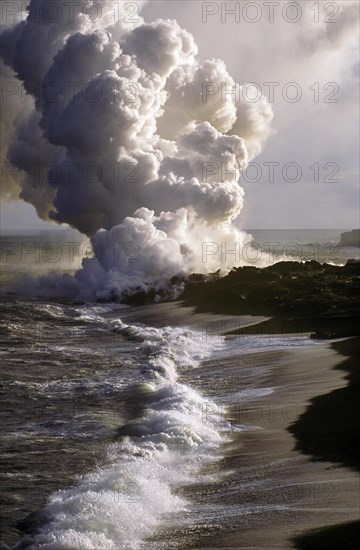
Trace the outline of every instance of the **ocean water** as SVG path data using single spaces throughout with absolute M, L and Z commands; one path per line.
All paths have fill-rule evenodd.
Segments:
M 214 320 L 193 314 L 188 308 L 178 314 L 178 307 L 172 304 L 148 306 L 136 310 L 115 305 L 86 305 L 5 298 L 3 302 L 2 374 L 3 432 L 2 463 L 3 541 L 14 548 L 97 549 L 186 547 L 182 535 L 170 533 L 180 526 L 190 529 L 214 519 L 214 512 L 205 505 L 195 510 L 193 502 L 182 495 L 183 489 L 195 484 L 210 482 L 214 475 L 210 470 L 222 457 L 222 447 L 233 431 L 246 428 L 232 423 L 226 418 L 227 405 L 239 399 L 243 402 L 270 392 L 272 388 L 260 388 L 259 368 L 255 379 L 250 361 L 246 367 L 246 357 L 254 351 L 283 349 L 287 346 L 314 345 L 305 337 L 261 339 L 249 336 L 244 340 L 229 340 L 217 333 L 219 327 L 230 326 L 234 319 L 218 317 Z M 236 394 L 225 382 L 227 365 L 236 357 L 243 357 L 242 384 Z M 252 319 L 241 318 L 240 323 L 250 323 Z M 262 371 L 265 376 L 267 367 L 265 362 Z
M 214 243 L 218 250 L 219 267 L 223 259 L 222 255 L 227 255 L 234 260 L 234 266 L 246 264 L 261 267 L 278 261 L 291 260 L 302 261 L 313 260 L 340 265 L 344 265 L 348 259 L 360 259 L 360 247 L 340 247 L 340 235 L 345 229 L 292 230 L 288 229 L 273 230 L 255 229 L 246 229 L 247 233 L 251 234 L 253 238 L 253 246 L 251 251 L 246 245 L 243 249 L 235 243 L 231 244 L 229 250 L 222 248 L 223 243 Z M 90 257 L 92 253 L 90 241 L 79 233 L 68 230 L 48 232 L 41 231 L 35 234 L 4 234 L 0 241 L 0 256 L 1 276 L 0 283 L 5 281 L 9 277 L 28 273 L 39 274 L 52 270 L 61 271 L 72 273 L 81 267 L 81 261 L 83 257 Z M 203 244 L 199 241 L 199 258 L 203 255 Z
M 344 265 L 348 259 L 360 259 L 360 247 L 344 247 L 340 246 L 340 236 L 342 232 L 349 231 L 349 229 L 282 229 L 276 230 L 254 229 L 247 230 L 253 237 L 259 252 L 259 258 L 271 261 L 281 261 L 289 259 L 293 259 L 299 261 L 315 260 L 321 263 L 327 263 L 339 265 Z M 256 256 L 254 255 L 255 264 L 256 266 Z
M 118 304 L 90 304 L 58 299 L 27 298 L 6 292 L 2 293 L 1 340 L 1 360 L 2 436 L 1 465 L 3 510 L 1 527 L 3 548 L 103 550 L 138 549 L 201 548 L 201 534 L 215 532 L 248 511 L 235 503 L 226 509 L 209 499 L 212 484 L 222 479 L 221 465 L 226 446 L 235 432 L 254 428 L 250 423 L 231 418 L 228 412 L 233 403 L 250 403 L 274 391 L 266 382 L 268 372 L 279 355 L 292 348 L 317 345 L 305 335 L 251 336 L 230 339 L 224 335 L 227 330 L 254 322 L 256 318 L 201 315 L 172 303 L 131 308 Z M 14 262 L 5 264 L 5 283 L 18 274 Z M 342 250 L 336 261 L 343 262 L 347 252 Z M 45 261 L 39 262 L 42 272 L 48 268 Z M 22 272 L 25 265 L 16 256 Z M 354 257 L 352 249 L 347 257 Z

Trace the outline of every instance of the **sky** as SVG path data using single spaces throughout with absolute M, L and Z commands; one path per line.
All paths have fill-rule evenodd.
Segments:
M 246 192 L 239 221 L 242 228 L 353 228 L 359 226 L 359 131 L 358 127 L 359 103 L 358 27 L 359 2 L 274 2 L 272 14 L 266 2 L 213 2 L 165 0 L 151 0 L 144 6 L 142 14 L 146 23 L 158 18 L 177 20 L 178 24 L 192 34 L 199 48 L 199 60 L 222 58 L 236 84 L 257 83 L 246 88 L 247 99 L 252 100 L 258 89 L 268 98 L 274 113 L 270 134 L 260 154 L 250 161 L 250 165 L 240 177 L 240 183 Z M 3 231 L 53 228 L 54 224 L 39 219 L 33 206 L 24 202 L 2 201 L 1 227 Z
M 254 160 L 262 170 L 249 170 L 248 177 L 241 180 L 246 193 L 242 213 L 243 227 L 258 228 L 332 228 L 359 226 L 359 114 L 358 25 L 348 20 L 347 25 L 333 22 L 333 43 L 322 38 L 323 19 L 340 19 L 329 6 L 325 11 L 323 3 L 319 11 L 319 23 L 313 22 L 317 14 L 309 9 L 314 2 L 301 2 L 301 17 L 297 23 L 285 21 L 282 9 L 287 2 L 279 2 L 280 6 L 274 6 L 273 24 L 264 2 L 257 2 L 258 10 L 242 11 L 245 2 L 240 2 L 240 9 L 237 13 L 238 21 L 218 2 L 154 2 L 146 9 L 160 17 L 174 17 L 196 37 L 201 56 L 222 57 L 237 83 L 257 82 L 265 94 L 271 87 L 270 82 L 274 83 L 274 115 L 273 125 L 274 133 L 268 140 L 261 155 Z M 287 181 L 298 177 L 296 172 L 282 172 L 287 163 L 297 163 L 301 168 L 302 177 L 296 182 Z M 264 162 L 278 162 L 280 166 L 274 166 L 274 182 L 269 177 L 270 166 Z M 285 15 L 290 20 L 300 16 L 290 9 Z M 319 82 L 319 97 L 314 96 L 317 89 L 308 88 Z M 230 12 L 235 6 L 236 2 L 226 2 Z M 319 178 L 315 173 L 314 163 L 319 163 Z M 292 103 L 285 98 L 291 99 L 302 95 L 298 102 Z M 286 87 L 294 81 L 299 88 Z M 338 100 L 338 103 L 324 103 L 325 100 Z M 337 87 L 324 87 L 333 81 Z M 260 15 L 260 21 L 253 23 L 245 20 L 256 20 Z M 326 163 L 335 163 L 325 169 Z M 334 96 L 328 95 L 338 89 Z M 333 2 L 334 8 L 340 3 Z M 337 175 L 331 175 L 334 169 Z

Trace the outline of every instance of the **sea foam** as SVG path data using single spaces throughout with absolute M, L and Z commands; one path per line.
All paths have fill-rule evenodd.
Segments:
M 215 414 L 205 420 L 203 414 L 204 406 L 208 407 L 210 401 L 180 381 L 182 369 L 196 368 L 202 360 L 210 356 L 225 345 L 218 337 L 203 341 L 201 334 L 184 328 L 158 328 L 146 327 L 139 324 L 126 324 L 119 320 L 112 321 L 104 320 L 112 330 L 135 342 L 141 373 L 141 380 L 132 381 L 128 388 L 133 400 L 138 403 L 141 411 L 140 415 L 118 429 L 119 439 L 108 447 L 105 457 L 97 469 L 81 477 L 73 487 L 61 490 L 52 495 L 45 510 L 46 522 L 32 538 L 31 548 L 52 549 L 107 550 L 125 548 L 135 549 L 141 547 L 144 540 L 155 532 L 156 528 L 174 522 L 174 514 L 187 509 L 189 505 L 177 489 L 198 479 L 199 467 L 216 456 L 216 451 L 224 439 L 222 432 L 225 426 L 220 417 Z

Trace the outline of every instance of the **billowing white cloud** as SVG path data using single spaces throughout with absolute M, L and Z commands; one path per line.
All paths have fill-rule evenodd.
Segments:
M 217 268 L 216 260 L 203 263 L 198 244 L 207 239 L 248 240 L 233 225 L 243 206 L 243 191 L 238 182 L 240 173 L 252 157 L 260 152 L 262 144 L 269 134 L 272 110 L 264 96 L 258 103 L 248 105 L 235 94 L 224 94 L 223 85 L 231 87 L 235 84 L 222 60 L 197 61 L 198 48 L 192 35 L 172 20 L 158 19 L 146 25 L 140 17 L 133 23 L 114 22 L 111 2 L 102 2 L 102 14 L 95 23 L 76 10 L 71 18 L 64 15 L 66 2 L 58 2 L 62 14 L 54 24 L 45 17 L 47 2 L 30 1 L 28 19 L 3 30 L 0 43 L 3 60 L 14 72 L 32 100 L 17 121 L 14 113 L 15 130 L 7 146 L 7 155 L 12 164 L 22 171 L 20 197 L 33 204 L 41 217 L 68 224 L 92 237 L 96 259 L 86 261 L 76 281 L 95 281 L 100 295 L 109 282 L 119 280 L 118 292 L 131 285 L 128 279 L 152 282 L 197 270 L 208 272 Z M 136 271 L 126 269 L 122 263 L 108 260 L 114 254 L 110 243 L 115 235 L 122 237 L 116 248 L 126 250 L 130 242 L 138 251 Z

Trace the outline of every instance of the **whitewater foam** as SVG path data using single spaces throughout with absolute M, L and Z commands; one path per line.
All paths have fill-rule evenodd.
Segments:
M 216 451 L 224 439 L 224 421 L 215 414 L 205 422 L 202 413 L 205 401 L 199 393 L 179 381 L 182 368 L 196 368 L 202 361 L 224 345 L 218 338 L 208 339 L 205 344 L 200 334 L 183 328 L 158 328 L 146 327 L 139 324 L 125 324 L 121 320 L 105 321 L 110 329 L 137 343 L 137 356 L 141 369 L 141 379 L 129 385 L 128 389 L 132 399 L 141 404 L 141 411 L 138 417 L 119 428 L 119 441 L 109 446 L 102 464 L 96 470 L 81 477 L 73 487 L 59 491 L 52 495 L 45 510 L 46 522 L 33 537 L 31 548 L 52 549 L 107 550 L 125 548 L 133 549 L 140 548 L 145 539 L 153 533 L 159 525 L 165 525 L 176 512 L 187 509 L 188 503 L 177 492 L 178 487 L 194 482 L 198 475 L 199 467 L 216 456 Z M 98 322 L 99 313 L 98 309 L 93 321 Z

